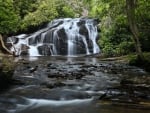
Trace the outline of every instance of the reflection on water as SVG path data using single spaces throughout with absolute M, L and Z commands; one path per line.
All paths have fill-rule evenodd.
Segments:
M 60 63 L 59 62 L 59 61 L 63 61 L 64 63 L 64 61 L 70 63 L 82 62 L 87 63 L 93 63 L 94 64 L 98 62 L 100 60 L 95 57 L 88 57 L 87 55 L 87 57 L 80 55 L 82 56 L 74 56 L 70 57 L 66 56 L 60 56 L 56 55 L 58 56 L 32 56 L 28 57 L 24 56 L 26 57 L 22 56 L 18 57 L 14 60 L 17 61 L 21 59 L 24 59 L 30 61 L 36 61 L 41 60 L 54 62 L 52 61 Z

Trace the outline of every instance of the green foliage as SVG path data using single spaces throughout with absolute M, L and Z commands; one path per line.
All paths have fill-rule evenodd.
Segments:
M 89 13 L 91 17 L 98 18 L 101 20 L 100 28 L 101 30 L 99 44 L 101 48 L 103 53 L 107 56 L 112 56 L 129 54 L 130 52 L 134 52 L 135 50 L 134 43 L 132 39 L 132 35 L 129 28 L 126 11 L 126 5 L 124 0 L 90 0 L 90 2 L 88 3 L 90 11 Z M 149 9 L 150 5 L 150 1 L 144 0 L 138 0 L 136 8 L 136 13 L 137 23 L 140 30 L 140 40 L 142 44 L 142 49 L 148 51 L 150 51 L 150 45 L 149 47 L 150 41 L 150 33 L 149 35 L 150 29 L 150 14 Z
M 58 13 L 57 19 L 58 18 L 62 18 L 71 17 L 69 18 L 74 17 L 75 17 L 75 12 L 71 6 L 71 5 L 68 4 L 66 0 L 54 0 L 56 1 L 55 5 L 56 3 L 56 9 Z
M 49 22 L 54 19 L 56 18 L 73 17 L 75 16 L 75 12 L 72 8 L 72 6 L 67 3 L 67 0 L 4 0 L 6 1 L 0 0 L 0 33 L 6 34 L 10 34 L 10 33 L 19 31 L 20 30 L 26 30 L 31 26 L 37 26 L 43 23 Z
M 53 0 L 43 0 L 39 1 L 38 5 L 39 5 L 36 11 L 32 12 L 29 12 L 24 18 L 22 22 L 22 28 L 27 28 L 29 26 L 35 26 L 41 24 L 41 23 L 50 21 L 56 17 L 58 16 L 58 14 L 56 8 L 55 1 Z
M 140 0 L 136 3 L 138 3 L 137 6 L 136 12 L 137 22 L 139 27 L 140 35 L 140 39 L 142 46 L 143 51 L 150 51 L 150 45 L 149 47 L 150 43 L 150 32 L 149 34 L 150 30 L 150 10 L 149 12 L 150 8 L 150 1 L 144 0 Z
M 0 33 L 4 34 L 13 33 L 11 32 L 16 32 L 18 29 L 20 17 L 18 15 L 15 11 L 14 7 L 13 6 L 13 0 L 7 0 L 3 1 L 5 0 L 0 0 Z
M 20 16 L 22 20 L 26 14 L 27 15 L 29 12 L 32 12 L 36 10 L 38 6 L 37 5 L 37 1 L 39 0 L 12 0 L 15 2 L 13 2 L 16 13 L 17 12 Z
M 144 59 L 139 59 L 141 58 L 135 55 L 130 55 L 129 60 L 129 64 L 135 66 L 141 67 L 142 68 L 149 72 L 150 72 L 150 53 L 144 53 L 143 56 L 144 54 Z
M 67 3 L 63 0 L 40 0 L 37 2 L 37 6 L 38 6 L 36 10 L 32 12 L 28 12 L 28 14 L 26 14 L 22 22 L 21 28 L 24 29 L 29 27 L 27 26 L 36 26 L 41 24 L 45 22 L 48 22 L 56 18 L 73 17 L 74 17 L 74 12 L 70 6 L 66 4 Z
M 112 20 L 110 17 L 105 18 L 105 22 L 104 20 L 102 27 L 101 25 L 102 34 L 101 32 L 101 37 L 99 43 L 103 52 L 106 56 L 113 56 L 124 55 L 134 51 L 134 44 L 131 39 L 131 35 L 130 34 L 129 29 L 126 22 L 126 17 L 122 15 L 118 15 L 115 19 L 113 23 Z

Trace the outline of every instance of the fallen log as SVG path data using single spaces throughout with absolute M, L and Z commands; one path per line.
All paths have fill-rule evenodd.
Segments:
M 8 49 L 5 45 L 1 34 L 0 35 L 0 43 L 2 47 L 5 51 L 11 55 L 15 56 L 13 57 L 19 56 L 15 54 L 16 52 L 16 50 L 13 44 L 12 46 L 13 46 L 15 51 L 13 51 L 13 52 Z

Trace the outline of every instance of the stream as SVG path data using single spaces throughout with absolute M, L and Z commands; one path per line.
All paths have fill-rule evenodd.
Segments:
M 17 64 L 16 69 L 13 76 L 14 84 L 2 93 L 0 95 L 0 113 L 64 113 L 150 113 L 150 74 L 139 68 L 131 66 L 129 66 L 125 63 L 121 63 L 114 61 L 102 61 L 98 58 L 90 56 L 85 57 L 76 57 L 54 56 L 41 56 L 39 57 L 19 57 L 14 60 Z

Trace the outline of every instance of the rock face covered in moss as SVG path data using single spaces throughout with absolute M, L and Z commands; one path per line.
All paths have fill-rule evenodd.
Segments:
M 14 66 L 15 68 L 14 64 L 15 65 L 12 60 L 13 59 L 7 58 L 1 58 L 0 61 L 0 90 L 5 88 L 9 86 L 12 82 L 12 78 L 14 71 Z
M 147 56 L 145 53 L 144 55 L 144 59 L 140 59 L 139 57 L 132 58 L 129 63 L 129 65 L 136 66 L 137 66 L 144 69 L 149 72 L 150 72 L 150 62 L 149 58 L 150 56 L 148 52 Z

